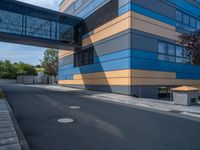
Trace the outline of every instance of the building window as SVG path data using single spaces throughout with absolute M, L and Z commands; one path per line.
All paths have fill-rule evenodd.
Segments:
M 168 98 L 166 99 L 170 98 L 170 87 L 168 86 L 161 86 L 159 87 L 158 88 L 158 97 L 162 99 L 163 97 L 163 99 Z
M 200 29 L 200 21 L 198 19 L 197 24 L 197 29 Z
M 182 22 L 183 18 L 182 17 L 182 12 L 178 11 L 176 11 L 176 15 L 177 21 L 178 21 Z
M 178 57 L 176 59 L 177 64 L 178 63 L 185 63 L 184 58 Z
M 159 53 L 158 55 L 158 59 L 161 60 L 166 61 L 175 62 L 175 45 L 162 42 L 159 42 L 158 45 L 158 53 Z
M 176 20 L 179 21 L 179 22 L 184 24 L 188 26 L 183 26 L 177 25 L 180 26 L 182 28 L 183 28 L 190 31 L 191 30 L 195 29 L 193 28 L 197 29 L 200 29 L 200 20 L 199 20 L 196 18 L 184 13 L 180 11 L 176 10 Z M 191 26 L 192 28 L 190 28 Z
M 166 54 L 167 51 L 166 50 L 167 46 L 166 48 L 166 43 L 160 42 L 158 44 L 158 53 L 165 54 Z
M 181 46 L 176 46 L 176 56 L 181 57 L 183 57 L 184 56 L 183 49 Z
M 170 55 L 174 56 L 175 54 L 175 45 L 171 44 L 167 44 L 167 54 Z
M 158 60 L 166 61 L 171 62 L 182 63 L 187 64 L 191 64 L 191 57 L 186 55 L 186 50 L 184 50 L 184 48 L 180 46 L 178 46 L 174 44 L 163 42 L 158 42 Z
M 102 25 L 117 17 L 118 15 L 118 0 L 110 0 L 107 4 L 103 6 L 86 18 L 82 23 L 82 33 L 83 35 L 88 33 L 89 32 Z
M 171 62 L 175 62 L 175 57 L 174 56 L 164 55 L 159 54 L 158 57 L 159 60 L 167 61 Z
M 74 54 L 74 65 L 75 67 L 82 66 L 86 65 L 93 64 L 94 56 L 94 48 L 90 47 L 92 48 L 87 48 L 89 49 L 79 51 Z
M 196 22 L 195 18 L 191 17 L 190 18 L 190 26 L 194 27 L 195 29 L 196 27 Z
M 189 25 L 189 16 L 185 14 L 183 14 L 183 23 Z

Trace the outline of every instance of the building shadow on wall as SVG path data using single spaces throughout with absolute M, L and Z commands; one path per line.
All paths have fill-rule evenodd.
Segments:
M 95 48 L 97 48 L 96 44 L 94 45 L 90 35 L 89 34 L 93 32 L 96 29 L 109 22 L 117 17 L 118 17 L 118 12 L 119 4 L 117 0 L 111 0 L 108 2 L 100 8 L 98 9 L 89 16 L 86 18 L 84 20 L 81 24 L 82 28 L 82 32 L 81 35 L 85 37 L 86 34 L 87 38 L 87 43 L 91 44 L 85 47 L 84 47 L 83 51 L 88 48 L 90 48 L 94 50 L 93 56 L 94 56 L 93 64 L 78 67 L 82 79 L 83 85 L 82 87 L 87 89 L 100 91 L 113 92 L 115 91 L 115 87 L 111 81 L 112 81 L 112 77 L 111 77 L 105 72 L 110 71 L 110 64 L 102 59 L 102 56 L 98 56 L 98 51 L 100 50 Z M 97 42 L 100 43 L 101 40 Z M 115 65 L 117 64 L 113 64 L 113 66 Z M 108 65 L 108 63 L 109 64 L 109 68 Z
M 90 90 L 98 91 L 109 92 L 113 92 L 111 83 L 109 81 L 109 77 L 110 76 L 106 75 L 106 71 L 110 71 L 109 70 L 105 70 L 106 68 L 106 63 L 108 62 L 105 62 L 99 57 L 94 45 L 92 44 L 81 50 L 83 51 L 89 48 L 89 49 L 93 51 L 93 63 L 91 64 L 78 67 L 79 69 L 80 74 L 83 84 L 84 85 L 80 87 Z M 93 40 L 89 39 L 89 43 L 92 43 L 92 41 Z

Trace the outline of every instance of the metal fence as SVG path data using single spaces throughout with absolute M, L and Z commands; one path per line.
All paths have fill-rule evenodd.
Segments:
M 17 80 L 13 79 L 0 79 L 0 84 L 16 84 L 17 82 Z
M 17 79 L 17 84 L 55 84 L 57 83 L 57 79 L 53 76 L 18 76 Z

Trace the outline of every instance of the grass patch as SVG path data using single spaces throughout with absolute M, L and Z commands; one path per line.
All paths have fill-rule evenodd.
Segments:
M 5 95 L 3 91 L 0 91 L 0 99 L 6 98 L 5 97 Z

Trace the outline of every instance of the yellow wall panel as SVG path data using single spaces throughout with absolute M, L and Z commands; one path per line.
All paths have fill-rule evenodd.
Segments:
M 172 72 L 166 72 L 154 71 L 138 70 L 131 70 L 130 69 L 126 70 L 111 71 L 103 72 L 92 73 L 84 74 L 78 74 L 74 75 L 74 79 L 76 80 L 83 79 L 89 79 L 106 78 L 111 78 L 128 77 L 136 77 L 153 78 L 160 78 L 171 79 L 175 79 L 176 77 L 176 73 Z
M 81 74 L 74 75 L 74 80 L 61 80 L 60 79 L 59 84 L 83 84 L 88 85 L 86 84 L 93 85 L 142 85 L 193 85 L 195 86 L 200 85 L 200 80 L 190 80 L 180 79 L 176 79 L 176 73 L 170 72 L 149 71 L 141 70 L 118 70 L 120 71 L 115 71 L 95 73 L 84 74 L 80 75 Z
M 130 14 L 128 13 L 125 14 L 119 17 L 98 28 L 93 31 L 94 34 L 84 39 L 83 40 L 82 42 L 83 46 L 86 46 L 93 43 L 97 42 L 106 38 L 112 36 L 116 34 L 124 31 L 130 28 L 131 27 L 130 20 Z
M 83 40 L 83 46 L 86 46 L 99 41 L 108 37 L 112 36 L 116 34 L 124 31 L 131 28 L 136 30 L 152 34 L 170 39 L 177 41 L 178 39 L 178 35 L 180 35 L 180 33 L 176 32 L 176 27 L 169 25 L 165 23 L 151 18 L 134 12 L 129 11 L 121 16 L 120 16 L 101 26 L 92 31 L 92 35 L 84 39 Z
M 130 70 L 119 70 L 121 71 L 116 71 L 102 72 L 94 73 L 84 74 L 80 74 L 74 75 L 74 80 L 87 79 L 91 79 L 106 78 L 115 78 L 126 77 L 130 77 Z
M 73 54 L 75 52 L 73 51 L 69 50 L 71 51 L 67 50 L 59 50 L 59 58 L 62 58 Z
M 137 85 L 141 83 L 141 85 L 152 85 L 173 84 L 173 85 L 178 83 L 182 84 L 184 83 L 177 79 L 176 78 L 176 74 L 172 72 L 164 72 L 154 71 L 136 70 L 132 70 L 129 69 L 125 70 L 112 71 L 104 72 L 92 73 L 84 74 L 80 74 L 74 75 L 74 80 L 67 80 L 61 81 L 65 84 L 85 84 L 104 85 L 129 85 L 134 84 L 132 85 Z
M 131 78 L 132 84 L 133 85 L 181 85 L 191 85 L 195 87 L 200 88 L 200 80 L 196 81 L 197 80 L 187 80 L 173 79 L 169 79 L 151 78 Z M 79 85 L 109 85 L 118 86 L 116 85 L 126 86 L 130 85 L 130 79 L 128 78 L 113 78 L 108 79 L 93 79 L 75 80 L 59 80 L 58 84 L 63 84 L 68 85 L 66 84 Z
M 143 20 L 139 18 L 136 18 L 135 15 L 132 19 L 132 28 L 136 30 L 144 32 L 155 35 L 159 36 L 173 40 L 177 41 L 178 39 L 178 37 L 179 33 L 175 32 L 175 27 L 174 30 L 172 30 L 168 28 L 166 28 L 166 25 L 162 25 L 164 24 L 160 22 L 158 25 L 158 21 L 153 21 L 153 19 L 149 18 L 150 19 L 146 18 L 147 19 Z
M 118 23 L 119 22 L 120 22 L 125 19 L 128 18 L 132 17 L 131 16 L 131 11 L 128 12 L 116 18 L 101 26 L 95 29 L 94 30 L 93 32 L 94 34 L 99 32 L 109 27 L 113 26 L 113 25 Z M 130 21 L 129 24 L 131 23 Z M 130 25 L 129 26 L 130 28 Z
M 167 72 L 153 71 L 139 70 L 133 70 L 131 71 L 132 77 L 136 77 L 151 78 L 162 78 L 171 79 L 175 79 L 176 77 L 176 73 L 174 72 Z
M 177 79 L 169 79 L 153 78 L 142 78 L 136 77 L 138 78 L 131 78 L 131 81 L 132 85 L 200 85 L 200 80 L 193 80 Z
M 143 15 L 135 12 L 131 12 L 132 17 L 134 20 L 134 18 L 142 20 L 146 22 L 148 22 L 152 24 L 154 24 L 158 26 L 160 26 L 167 29 L 174 31 L 176 30 L 176 27 L 165 23 L 154 19 Z
M 112 79 L 92 79 L 76 80 L 59 80 L 59 84 L 70 84 L 75 85 L 73 84 L 90 85 L 125 85 L 125 86 L 129 85 L 129 79 L 127 78 L 112 78 L 114 79 L 110 78 Z

